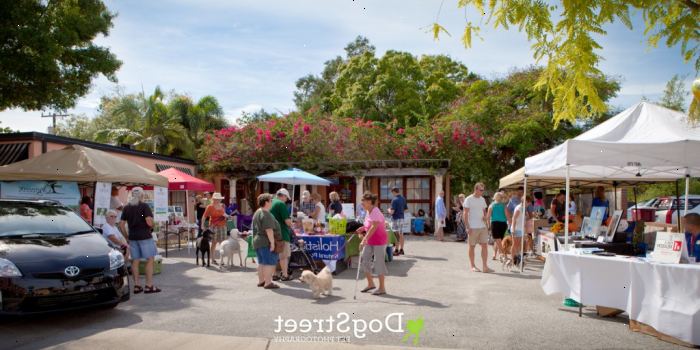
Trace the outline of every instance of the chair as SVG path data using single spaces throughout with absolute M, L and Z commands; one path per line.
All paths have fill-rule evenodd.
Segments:
M 251 234 L 246 238 L 247 246 L 248 244 L 246 257 L 244 260 L 244 267 L 247 267 L 247 259 L 252 257 L 253 263 L 256 263 L 255 259 L 256 257 L 256 253 L 253 247 L 253 235 Z

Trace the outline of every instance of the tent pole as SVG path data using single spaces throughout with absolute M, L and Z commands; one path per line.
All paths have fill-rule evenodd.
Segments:
M 521 211 L 520 215 L 524 215 L 523 219 L 523 223 L 521 229 L 523 233 L 523 237 L 521 238 L 520 261 L 520 272 L 523 272 L 524 268 L 524 242 L 526 238 L 527 234 L 525 228 L 526 227 L 527 215 L 526 217 L 528 204 L 526 200 L 527 198 L 527 174 L 524 177 L 524 183 L 523 190 L 524 192 L 523 197 L 521 200 Z
M 680 204 L 680 200 L 679 181 L 677 180 L 675 181 L 676 197 L 675 202 L 676 206 L 677 218 L 677 225 L 678 231 L 680 234 L 681 230 L 681 223 Z M 669 209 L 671 211 L 673 207 L 673 203 Z
M 690 180 L 690 176 L 688 170 L 688 168 L 686 168 L 685 183 L 685 196 L 684 211 L 684 215 L 688 213 L 689 201 L 689 194 Z
M 564 227 L 565 233 L 565 245 L 564 250 L 568 250 L 569 226 L 569 211 L 570 203 L 569 205 L 570 197 L 570 165 L 566 164 L 566 177 L 565 182 L 566 180 L 565 197 L 565 229 Z

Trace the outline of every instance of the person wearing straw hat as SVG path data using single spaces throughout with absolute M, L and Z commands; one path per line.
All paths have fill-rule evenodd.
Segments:
M 224 198 L 219 192 L 215 192 L 212 197 L 212 204 L 208 205 L 203 215 L 201 225 L 203 231 L 205 228 L 205 221 L 209 220 L 208 228 L 213 232 L 211 252 L 214 252 L 214 257 L 211 261 L 215 264 L 217 264 L 215 257 L 216 247 L 218 242 L 223 242 L 226 238 L 227 233 L 226 220 L 228 216 L 225 211 L 225 208 L 222 202 Z

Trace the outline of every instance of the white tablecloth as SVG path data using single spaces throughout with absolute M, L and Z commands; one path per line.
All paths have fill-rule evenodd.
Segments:
M 617 257 L 602 257 L 587 255 L 578 255 L 571 252 L 550 252 L 545 263 L 541 283 L 544 292 L 549 295 L 558 293 L 587 305 L 597 305 L 625 310 L 631 319 L 654 327 L 657 331 L 696 345 L 700 345 L 700 265 L 668 265 L 645 262 L 635 258 Z

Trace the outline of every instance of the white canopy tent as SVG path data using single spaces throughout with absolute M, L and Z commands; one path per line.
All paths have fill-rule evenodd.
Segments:
M 522 176 L 526 192 L 529 177 L 541 181 L 565 178 L 566 198 L 569 198 L 570 181 L 613 181 L 633 183 L 641 182 L 674 181 L 682 178 L 686 178 L 686 212 L 690 177 L 700 177 L 700 127 L 690 124 L 685 114 L 646 102 L 642 102 L 629 108 L 594 128 L 558 146 L 526 159 Z M 568 244 L 568 214 L 565 220 L 565 245 Z

